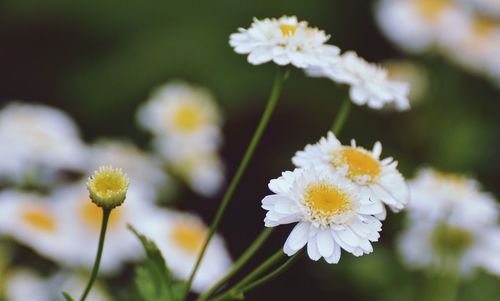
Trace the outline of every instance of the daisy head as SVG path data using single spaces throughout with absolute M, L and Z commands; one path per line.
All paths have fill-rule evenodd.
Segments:
M 366 105 L 373 109 L 380 109 L 386 106 L 392 106 L 399 110 L 406 110 L 410 108 L 408 98 L 410 88 L 407 83 L 392 80 L 388 78 L 387 70 L 380 66 L 369 63 L 359 56 L 354 52 L 350 51 L 342 55 L 339 63 L 324 66 L 319 68 L 315 67 L 308 70 L 308 75 L 326 77 L 336 82 L 344 84 L 348 84 L 350 88 L 349 92 L 352 102 L 358 105 Z
M 145 221 L 137 225 L 139 230 L 155 242 L 165 258 L 167 264 L 172 271 L 175 277 L 182 280 L 188 279 L 196 261 L 199 253 L 208 234 L 208 229 L 199 217 L 191 214 L 163 210 L 157 212 Z M 211 241 L 204 256 L 199 269 L 194 279 L 192 289 L 199 293 L 204 291 L 214 284 L 220 279 L 231 266 L 231 260 L 224 242 L 220 236 L 216 235 Z
M 124 202 L 129 185 L 129 181 L 126 175 L 120 169 L 109 166 L 102 166 L 89 177 L 87 182 L 87 186 L 92 202 L 98 206 L 103 208 L 110 209 L 119 206 Z
M 342 145 L 332 132 L 329 132 L 327 136 L 322 138 L 315 144 L 307 145 L 303 151 L 298 151 L 292 159 L 293 163 L 298 167 L 304 168 L 311 167 L 323 168 L 334 173 L 339 173 L 351 181 L 353 185 L 366 192 L 372 200 L 382 202 L 390 206 L 392 210 L 398 211 L 404 208 L 408 201 L 409 197 L 408 189 L 404 179 L 397 169 L 397 162 L 391 158 L 381 159 L 382 146 L 380 142 L 376 142 L 372 150 L 365 149 L 356 145 L 354 139 L 350 146 Z
M 489 224 L 495 224 L 499 215 L 495 199 L 489 194 L 481 191 L 479 183 L 472 179 L 459 174 L 447 173 L 428 168 L 420 170 L 417 174 L 416 178 L 409 182 L 409 185 L 412 196 L 412 200 L 409 205 L 409 213 L 416 218 L 424 217 L 429 220 L 439 221 L 444 220 L 450 223 L 467 224 L 471 226 L 479 226 Z
M 240 28 L 238 33 L 235 33 L 230 36 L 230 44 L 238 54 L 248 54 L 248 60 L 251 64 L 258 65 L 272 61 L 281 66 L 287 65 L 291 64 L 299 68 L 306 68 L 311 66 L 335 63 L 338 59 L 338 55 L 340 51 L 336 46 L 326 44 L 330 37 L 322 30 L 309 26 L 307 22 L 298 20 L 295 16 L 284 16 L 278 19 L 274 18 L 268 18 L 261 20 L 255 19 L 248 29 Z
M 282 224 L 297 223 L 284 245 L 284 251 L 287 255 L 291 256 L 307 244 L 308 256 L 315 261 L 322 257 L 329 263 L 337 263 L 340 258 L 341 248 L 357 256 L 372 252 L 371 242 L 378 240 L 381 223 L 374 215 L 381 214 L 384 209 L 380 202 L 373 202 L 364 191 L 360 191 L 349 181 L 337 174 L 314 168 L 306 168 L 284 172 L 281 177 L 270 181 L 269 188 L 274 194 L 266 196 L 262 201 L 262 207 L 268 211 L 264 220 L 267 227 L 274 227 Z
M 193 142 L 204 148 L 209 146 L 216 147 L 221 135 L 220 131 L 221 115 L 214 99 L 210 92 L 203 88 L 193 86 L 180 82 L 172 82 L 164 85 L 155 90 L 150 99 L 147 103 L 143 105 L 138 114 L 138 120 L 141 126 L 150 131 L 157 136 L 173 139 Z

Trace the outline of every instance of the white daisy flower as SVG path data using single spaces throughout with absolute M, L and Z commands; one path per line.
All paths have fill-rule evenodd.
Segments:
M 185 156 L 180 157 L 175 161 L 168 162 L 173 172 L 180 176 L 188 185 L 193 191 L 203 196 L 212 196 L 219 191 L 219 190 L 224 183 L 224 167 L 219 156 L 213 152 L 206 152 L 195 154 L 185 153 Z
M 213 96 L 205 89 L 179 82 L 172 82 L 164 85 L 155 90 L 149 101 L 141 107 L 138 113 L 138 120 L 141 126 L 148 130 L 158 137 L 163 137 L 166 143 L 163 146 L 166 156 L 174 160 L 179 153 L 179 145 L 185 151 L 189 150 L 193 152 L 201 150 L 208 151 L 216 150 L 221 141 L 221 133 L 220 129 L 221 121 L 221 116 Z
M 69 260 L 70 249 L 68 243 L 74 238 L 69 231 L 62 217 L 62 209 L 51 202 L 44 196 L 32 193 L 26 193 L 13 190 L 8 190 L 0 193 L 0 234 L 6 236 L 11 237 L 21 243 L 30 247 L 40 255 L 58 262 Z
M 408 228 L 400 237 L 398 247 L 401 255 L 405 263 L 409 266 L 415 268 L 422 268 L 453 271 L 458 263 L 461 274 L 465 275 L 469 274 L 478 268 L 482 268 L 494 274 L 500 275 L 500 257 L 498 256 L 500 249 L 500 240 L 498 236 L 500 233 L 500 228 L 496 227 L 470 227 L 469 225 L 461 223 L 458 224 L 442 222 L 434 222 L 424 219 L 410 219 L 410 224 Z
M 409 194 L 407 186 L 403 177 L 397 169 L 397 161 L 394 161 L 391 157 L 381 160 L 380 157 L 382 150 L 382 146 L 380 142 L 375 143 L 374 148 L 370 151 L 356 145 L 354 139 L 349 147 L 342 145 L 332 132 L 329 132 L 326 137 L 321 138 L 319 142 L 312 145 L 307 145 L 303 151 L 298 151 L 292 159 L 293 163 L 298 167 L 313 167 L 322 168 L 334 173 L 339 173 L 343 176 L 349 179 L 358 190 L 369 196 L 371 200 L 384 203 L 390 206 L 392 210 L 396 212 L 404 208 L 409 199 Z M 385 211 L 377 217 L 385 219 Z
M 379 66 L 369 63 L 358 56 L 355 52 L 350 51 L 343 54 L 338 64 L 324 66 L 320 68 L 315 67 L 308 70 L 308 74 L 312 76 L 317 76 L 326 77 L 336 82 L 350 85 L 350 97 L 353 102 L 358 105 L 366 105 L 371 108 L 376 109 L 380 109 L 387 105 L 392 105 L 398 110 L 406 110 L 410 108 L 408 98 L 410 87 L 407 83 L 391 80 L 388 77 L 387 70 Z
M 262 201 L 262 206 L 267 212 L 265 220 L 265 227 L 273 227 L 283 224 L 297 223 L 285 243 L 284 252 L 290 257 L 307 244 L 307 250 L 309 257 L 313 260 L 318 260 L 322 257 L 329 263 L 335 263 L 339 261 L 342 249 L 357 256 L 373 252 L 371 243 L 378 240 L 382 225 L 378 218 L 372 216 L 382 213 L 384 209 L 381 203 L 371 201 L 369 195 L 338 174 L 312 168 L 284 172 L 281 177 L 270 181 L 269 188 L 274 194 L 266 196 Z
M 2 159 L 0 163 L 0 180 L 19 182 L 28 180 L 40 182 L 51 182 L 57 175 L 57 171 L 66 170 L 82 170 L 85 165 L 85 148 L 79 136 L 78 130 L 74 122 L 62 111 L 44 105 L 24 104 L 17 101 L 8 105 L 0 111 L 0 155 Z
M 376 8 L 376 16 L 380 27 L 386 36 L 398 45 L 408 51 L 419 52 L 437 44 L 437 45 L 446 44 L 456 33 L 460 33 L 464 25 L 464 10 L 451 0 L 380 0 Z
M 498 219 L 499 215 L 495 199 L 489 194 L 480 191 L 479 185 L 476 181 L 460 175 L 443 173 L 430 169 L 421 169 L 415 179 L 409 182 L 412 199 L 409 205 L 409 213 L 416 219 L 423 219 L 431 221 L 445 221 L 449 223 L 464 225 L 465 224 L 473 226 L 482 225 L 494 225 Z
M 161 251 L 166 261 L 168 266 L 172 271 L 175 277 L 182 280 L 188 279 L 197 259 L 198 254 L 201 250 L 204 241 L 208 233 L 208 229 L 198 217 L 191 214 L 169 211 L 158 211 L 156 215 L 152 216 L 139 225 L 134 225 L 149 238 L 153 240 Z M 229 255 L 222 238 L 217 235 L 215 235 L 210 242 L 199 269 L 194 279 L 192 287 L 193 291 L 200 293 L 206 290 L 214 284 L 224 275 L 231 266 L 232 262 Z
M 102 166 L 119 166 L 127 175 L 130 180 L 130 189 L 143 194 L 145 199 L 154 200 L 162 189 L 169 186 L 170 180 L 162 167 L 162 163 L 160 159 L 142 151 L 132 144 L 122 141 L 100 140 L 89 149 L 90 156 L 87 171 L 91 172 Z
M 49 278 L 44 278 L 28 270 L 22 269 L 11 272 L 8 276 L 5 287 L 6 296 L 9 301 L 24 301 L 28 300 L 33 301 L 64 301 L 61 291 L 65 291 L 74 297 L 78 296 L 84 289 L 87 281 L 79 275 L 75 274 L 68 275 L 61 273 Z M 96 283 L 86 300 L 93 301 L 104 301 L 111 300 L 100 285 Z
M 266 63 L 272 61 L 277 64 L 282 66 L 291 64 L 299 68 L 307 68 L 311 66 L 320 66 L 326 64 L 334 63 L 338 60 L 339 48 L 335 46 L 326 44 L 330 37 L 322 30 L 309 26 L 307 22 L 298 20 L 295 16 L 284 16 L 278 19 L 272 18 L 267 18 L 262 20 L 254 19 L 254 21 L 248 29 L 240 28 L 238 33 L 235 33 L 230 36 L 230 44 L 238 54 L 248 54 L 248 62 L 255 65 Z
M 70 258 L 62 263 L 68 266 L 90 268 L 94 262 L 102 219 L 102 209 L 91 202 L 84 183 L 63 187 L 54 192 L 53 201 L 64 213 L 65 228 L 72 233 L 72 241 L 66 243 L 70 249 L 69 253 Z M 108 225 L 104 250 L 102 257 L 100 271 L 106 273 L 114 273 L 126 262 L 137 258 L 141 255 L 142 249 L 136 238 L 127 228 L 127 223 L 140 223 L 148 218 L 155 209 L 150 200 L 144 199 L 144 195 L 130 188 L 127 193 L 126 200 L 122 206 L 113 208 Z

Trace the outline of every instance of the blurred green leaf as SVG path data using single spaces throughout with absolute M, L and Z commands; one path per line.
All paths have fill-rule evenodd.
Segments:
M 74 301 L 74 300 L 67 292 L 63 292 L 62 294 L 66 301 Z

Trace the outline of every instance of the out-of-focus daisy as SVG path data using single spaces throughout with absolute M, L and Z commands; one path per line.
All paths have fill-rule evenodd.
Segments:
M 157 214 L 149 218 L 140 225 L 137 228 L 156 243 L 165 258 L 167 264 L 174 274 L 179 279 L 186 280 L 189 276 L 197 259 L 198 254 L 201 250 L 204 241 L 208 233 L 208 229 L 198 217 L 191 214 L 169 211 L 158 211 Z M 211 241 L 198 271 L 194 279 L 192 287 L 193 291 L 200 293 L 206 290 L 225 274 L 231 265 L 231 260 L 222 238 L 216 234 Z
M 203 152 L 205 153 L 194 154 L 186 153 L 185 156 L 180 156 L 177 160 L 168 162 L 173 172 L 180 176 L 189 186 L 195 192 L 204 196 L 212 196 L 218 191 L 224 182 L 224 167 L 217 153 L 211 152 Z
M 78 275 L 74 274 L 69 275 L 63 274 L 57 274 L 49 278 L 44 278 L 28 270 L 22 269 L 11 272 L 6 282 L 5 291 L 6 289 L 6 296 L 9 301 L 25 301 L 29 300 L 38 301 L 64 301 L 61 291 L 65 291 L 75 297 L 82 292 L 86 284 L 85 279 Z M 96 284 L 90 293 L 87 300 L 92 301 L 106 301 L 110 299 L 99 284 Z
M 353 139 L 351 146 L 346 146 L 342 145 L 332 132 L 328 132 L 327 137 L 322 137 L 318 143 L 311 145 L 307 145 L 303 151 L 298 151 L 292 159 L 293 163 L 298 167 L 311 167 L 322 168 L 334 173 L 338 173 L 352 181 L 352 185 L 364 194 L 369 196 L 371 200 L 384 203 L 390 206 L 392 210 L 398 211 L 404 208 L 408 201 L 409 197 L 408 189 L 404 179 L 397 169 L 397 161 L 394 161 L 391 157 L 381 160 L 380 157 L 382 150 L 382 146 L 380 142 L 375 143 L 374 148 L 370 151 L 356 145 Z M 385 211 L 378 217 L 385 218 Z
M 88 268 L 91 267 L 94 261 L 102 218 L 102 209 L 91 202 L 84 183 L 78 184 L 60 188 L 54 193 L 53 202 L 64 211 L 64 220 L 66 229 L 71 232 L 73 238 L 72 242 L 66 242 L 70 250 L 70 260 L 65 260 L 64 265 Z M 106 243 L 102 258 L 100 271 L 105 272 L 114 272 L 126 262 L 139 257 L 141 253 L 141 246 L 127 228 L 127 223 L 141 223 L 149 218 L 150 214 L 155 210 L 151 201 L 144 199 L 142 194 L 138 194 L 131 188 L 127 193 L 126 201 L 123 205 L 112 210 L 106 234 Z
M 444 173 L 430 169 L 421 169 L 415 179 L 409 182 L 412 199 L 409 205 L 409 213 L 417 219 L 421 218 L 432 221 L 447 221 L 447 223 L 460 224 L 469 224 L 475 226 L 496 223 L 499 215 L 495 199 L 489 194 L 480 191 L 479 184 L 474 180 L 460 175 Z
M 89 151 L 90 155 L 89 158 L 90 162 L 88 168 L 89 172 L 94 170 L 100 166 L 118 166 L 126 173 L 130 180 L 130 189 L 143 194 L 145 199 L 154 199 L 162 188 L 168 186 L 170 180 L 162 167 L 162 163 L 159 158 L 156 158 L 140 150 L 134 145 L 130 143 L 120 141 L 102 140 L 93 145 Z
M 30 247 L 40 254 L 57 262 L 68 260 L 70 251 L 68 243 L 76 238 L 68 231 L 67 226 L 62 218 L 61 209 L 51 202 L 45 197 L 37 194 L 25 193 L 11 190 L 0 192 L 0 233 L 13 238 L 17 241 Z
M 318 68 L 312 68 L 307 72 L 313 76 L 324 76 L 336 82 L 350 85 L 350 97 L 353 102 L 358 105 L 366 105 L 374 109 L 379 109 L 387 105 L 392 105 L 399 110 L 405 110 L 409 109 L 408 95 L 410 88 L 407 83 L 391 80 L 388 77 L 387 70 L 379 66 L 367 62 L 358 56 L 355 52 L 349 51 L 342 55 L 339 63 Z
M 195 152 L 202 150 L 215 150 L 219 145 L 221 138 L 221 134 L 220 130 L 221 120 L 220 112 L 216 106 L 213 96 L 205 89 L 180 82 L 173 82 L 162 86 L 155 90 L 149 101 L 139 110 L 138 117 L 139 124 L 157 136 L 167 138 L 163 140 L 165 144 L 163 147 L 167 156 L 173 159 L 179 154 L 178 145 L 190 145 L 189 151 Z M 187 146 L 184 150 L 188 150 Z
M 396 81 L 405 82 L 409 84 L 411 88 L 409 93 L 408 98 L 411 104 L 415 104 L 420 102 L 428 91 L 429 87 L 429 80 L 428 75 L 425 69 L 421 66 L 416 63 L 409 60 L 394 60 L 384 61 L 383 66 L 388 70 L 388 77 Z
M 421 51 L 437 44 L 446 44 L 455 34 L 460 33 L 465 25 L 464 20 L 464 10 L 457 5 L 456 1 L 450 0 L 380 0 L 376 9 L 376 16 L 380 27 L 387 37 L 393 41 L 399 46 L 410 51 Z
M 20 182 L 28 180 L 42 182 L 49 182 L 56 177 L 58 171 L 65 170 L 74 170 L 81 171 L 85 164 L 85 148 L 81 140 L 76 126 L 72 120 L 61 111 L 44 105 L 24 104 L 17 101 L 8 105 L 0 111 L 0 155 L 2 159 L 0 163 L 0 180 Z
M 326 44 L 330 37 L 324 31 L 314 27 L 310 27 L 306 21 L 298 21 L 297 17 L 293 16 L 283 16 L 279 19 L 273 18 L 267 18 L 262 20 L 254 19 L 254 21 L 248 29 L 240 28 L 238 33 L 235 33 L 230 36 L 230 44 L 238 54 L 248 54 L 248 61 L 252 64 L 257 65 L 272 61 L 279 65 L 287 65 L 291 64 L 299 68 L 306 68 L 312 66 L 320 66 L 326 64 L 334 63 L 338 60 L 339 48 L 335 46 Z
M 500 240 L 498 237 L 500 230 L 498 227 L 481 227 L 473 226 L 462 223 L 433 222 L 425 219 L 410 219 L 410 224 L 408 228 L 402 235 L 399 241 L 399 250 L 406 264 L 414 268 L 440 269 L 450 272 L 458 268 L 461 273 L 466 275 L 472 273 L 476 268 L 481 268 L 495 274 L 500 275 Z
M 297 223 L 285 243 L 284 252 L 290 257 L 307 244 L 307 251 L 310 258 L 317 261 L 322 257 L 329 263 L 335 263 L 339 261 L 342 249 L 357 256 L 373 252 L 371 243 L 378 240 L 382 225 L 378 218 L 373 216 L 382 213 L 384 209 L 381 203 L 371 201 L 369 195 L 338 174 L 329 172 L 324 169 L 307 168 L 284 172 L 281 177 L 270 181 L 269 188 L 274 194 L 266 196 L 262 201 L 262 206 L 267 212 L 264 224 L 268 227 L 273 227 L 283 224 Z

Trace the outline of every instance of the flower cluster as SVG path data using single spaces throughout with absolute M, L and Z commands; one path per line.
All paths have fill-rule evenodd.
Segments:
M 380 27 L 387 37 L 399 46 L 410 52 L 421 52 L 436 49 L 468 69 L 491 77 L 500 83 L 500 65 L 495 55 L 500 52 L 500 2 L 485 0 L 380 0 L 377 7 L 377 19 Z
M 409 206 L 409 216 L 407 229 L 403 234 L 400 240 L 399 247 L 404 260 L 409 266 L 418 268 L 441 269 L 452 273 L 457 266 L 463 274 L 470 274 L 475 268 L 482 268 L 500 276 L 500 228 L 497 223 L 500 212 L 494 198 L 490 195 L 481 191 L 478 183 L 472 179 L 460 175 L 443 173 L 430 169 L 423 169 L 418 174 L 416 178 L 409 183 L 412 196 L 412 201 Z
M 167 164 L 174 172 L 183 178 L 194 191 L 203 195 L 210 196 L 217 192 L 224 180 L 222 163 L 217 153 L 221 143 L 221 117 L 212 95 L 205 89 L 178 82 L 172 82 L 164 85 L 155 90 L 151 97 L 138 112 L 138 121 L 141 126 L 151 132 L 154 136 L 153 144 Z
M 357 146 L 354 140 L 350 146 L 341 144 L 330 131 L 328 135 L 315 144 L 306 146 L 304 150 L 296 153 L 292 160 L 297 167 L 294 171 L 285 171 L 280 178 L 270 180 L 269 187 L 274 194 L 265 197 L 262 201 L 262 206 L 267 212 L 265 222 L 266 227 L 274 227 L 282 224 L 297 223 L 286 242 L 284 248 L 285 254 L 292 255 L 307 244 L 307 251 L 310 258 L 316 261 L 322 257 L 329 263 L 335 263 L 339 261 L 342 249 L 357 256 L 373 252 L 371 243 L 379 239 L 382 223 L 386 216 L 385 204 L 395 211 L 402 210 L 409 200 L 408 190 L 404 179 L 396 168 L 397 162 L 391 158 L 381 159 L 382 146 L 378 141 L 371 151 Z
M 367 62 L 351 50 L 341 55 L 338 47 L 326 44 L 329 38 L 324 31 L 310 27 L 306 21 L 298 21 L 296 17 L 284 16 L 278 19 L 267 19 L 261 20 L 255 19 L 249 29 L 240 29 L 238 33 L 232 34 L 230 38 L 230 44 L 238 54 L 248 54 L 248 62 L 256 65 L 272 61 L 279 65 L 292 65 L 306 70 L 308 75 L 326 77 L 337 83 L 350 85 L 350 98 L 357 105 L 366 105 L 374 109 L 380 109 L 385 106 L 392 106 L 399 110 L 405 110 L 409 109 L 408 95 L 409 91 L 409 85 L 402 82 L 391 80 L 383 67 L 371 64 Z

